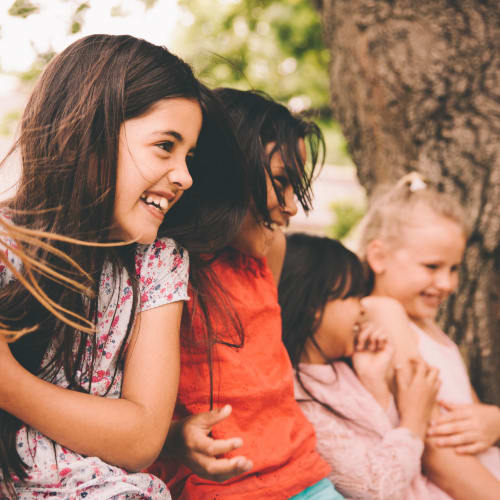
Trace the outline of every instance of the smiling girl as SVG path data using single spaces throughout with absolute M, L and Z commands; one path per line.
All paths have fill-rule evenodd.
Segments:
M 91 327 L 84 330 L 60 319 L 31 294 L 15 274 L 32 272 L 12 253 L 8 266 L 0 270 L 1 316 L 7 330 L 35 329 L 12 344 L 0 343 L 0 456 L 3 494 L 25 498 L 171 498 L 163 482 L 148 474 L 135 473 L 151 463 L 162 448 L 173 411 L 179 377 L 179 330 L 183 301 L 187 300 L 188 252 L 167 236 L 173 236 L 192 253 L 215 250 L 223 234 L 230 238 L 246 210 L 241 155 L 216 99 L 194 76 L 188 65 L 163 48 L 130 36 L 93 35 L 77 41 L 52 60 L 38 82 L 24 112 L 18 144 L 22 160 L 22 174 L 17 194 L 2 208 L 2 216 L 21 228 L 47 233 L 54 251 L 30 241 L 21 249 L 34 260 L 46 263 L 65 277 L 84 280 L 82 286 L 68 285 L 68 279 L 56 280 L 42 272 L 38 276 L 39 290 L 70 317 L 84 318 Z M 208 224 L 217 237 L 200 228 Z M 232 186 L 221 197 L 223 184 Z M 87 244 L 77 244 L 69 238 L 78 239 Z
M 151 470 L 167 481 L 175 498 L 219 498 L 241 500 L 304 498 L 313 499 L 342 499 L 327 478 L 329 467 L 316 452 L 314 432 L 294 399 L 291 365 L 281 339 L 281 320 L 276 291 L 284 255 L 284 236 L 280 231 L 297 212 L 296 197 L 306 210 L 310 209 L 312 177 L 319 162 L 318 149 L 322 144 L 322 135 L 315 125 L 291 114 L 286 107 L 257 92 L 218 88 L 217 93 L 228 109 L 250 168 L 248 183 L 252 192 L 251 205 L 238 232 L 222 253 L 216 256 L 210 266 L 215 284 L 222 284 L 227 296 L 226 309 L 236 312 L 237 325 L 227 322 L 215 307 L 209 307 L 204 313 L 194 300 L 189 309 L 193 315 L 193 334 L 199 341 L 198 349 L 183 345 L 181 352 L 181 376 L 174 423 L 169 434 L 164 454 Z M 217 336 L 211 338 L 206 335 L 206 323 L 213 323 Z M 310 165 L 306 163 L 306 144 L 311 158 Z
M 456 344 L 447 337 L 435 320 L 439 307 L 457 287 L 460 267 L 467 237 L 467 226 L 462 209 L 456 200 L 433 188 L 416 173 L 401 178 L 399 183 L 375 201 L 365 218 L 361 238 L 361 252 L 373 272 L 374 283 L 373 296 L 390 296 L 401 303 L 412 323 L 410 334 L 401 341 L 397 331 L 393 336 L 396 344 L 411 344 L 427 363 L 439 369 L 442 383 L 438 397 L 442 403 L 441 412 L 436 412 L 434 417 L 435 425 L 431 425 L 424 460 L 429 476 L 442 488 L 458 500 L 474 498 L 491 499 L 500 498 L 500 450 L 492 445 L 500 438 L 500 413 L 498 407 L 480 404 L 472 388 L 465 365 Z M 392 331 L 390 316 L 379 315 L 377 320 L 386 326 L 388 332 Z M 453 447 L 453 443 L 472 446 L 457 454 Z M 455 439 L 444 439 L 448 431 Z M 461 418 L 460 411 L 465 411 L 465 417 Z M 476 415 L 471 419 L 467 414 Z

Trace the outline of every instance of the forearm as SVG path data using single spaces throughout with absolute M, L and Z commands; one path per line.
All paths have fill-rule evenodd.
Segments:
M 374 398 L 381 407 L 385 410 L 387 409 L 392 398 L 392 394 L 386 381 L 380 378 L 375 378 L 361 374 L 358 374 L 358 377 L 363 385 L 367 390 Z
M 451 448 L 436 448 L 428 442 L 424 454 L 423 463 L 426 474 L 434 483 L 456 500 L 468 500 L 477 498 L 483 500 L 497 500 L 500 496 L 500 482 L 481 463 L 475 456 L 465 455 L 459 455 Z
M 2 387 L 0 394 L 0 407 L 17 417 L 29 426 L 36 429 L 54 441 L 82 455 L 96 456 L 109 463 L 123 467 L 129 470 L 139 470 L 150 464 L 160 451 L 168 420 L 162 422 L 155 418 L 154 408 L 147 408 L 139 403 L 125 399 L 114 399 L 95 396 L 64 389 L 36 377 L 17 364 L 11 364 L 8 373 L 3 374 Z M 36 404 L 32 398 L 36 394 Z

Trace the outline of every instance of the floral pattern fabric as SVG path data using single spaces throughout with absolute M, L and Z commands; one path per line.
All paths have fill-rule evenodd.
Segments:
M 20 456 L 27 465 L 28 478 L 23 482 L 15 481 L 16 492 L 21 500 L 44 498 L 69 500 L 84 499 L 171 499 L 170 494 L 164 483 L 153 475 L 145 473 L 129 473 L 123 469 L 108 464 L 95 457 L 82 456 L 54 442 L 34 429 L 24 426 L 17 433 L 17 449 Z M 127 329 L 128 322 L 132 312 L 132 292 L 131 283 L 124 269 L 118 276 L 113 271 L 111 263 L 106 263 L 100 278 L 97 336 L 97 358 L 92 378 L 86 368 L 76 375 L 79 383 L 93 395 L 111 398 L 120 398 L 123 374 L 118 357 Z M 140 297 L 138 310 L 143 311 L 169 303 L 188 299 L 187 289 L 188 275 L 188 254 L 171 239 L 157 239 L 151 246 L 138 245 L 135 259 L 137 275 L 140 281 Z M 6 286 L 12 279 L 12 274 L 6 266 L 0 266 L 0 287 Z M 53 383 L 66 388 L 68 383 L 61 369 Z M 7 253 L 9 261 L 19 268 L 21 262 L 11 253 Z

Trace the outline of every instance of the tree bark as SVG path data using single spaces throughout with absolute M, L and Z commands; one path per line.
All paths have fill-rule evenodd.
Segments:
M 332 109 L 347 139 L 360 181 L 370 193 L 379 182 L 393 182 L 408 171 L 417 170 L 443 190 L 457 196 L 465 208 L 473 230 L 467 244 L 458 291 L 448 302 L 439 319 L 443 328 L 459 345 L 466 357 L 474 387 L 482 401 L 500 404 L 500 388 L 498 370 L 500 363 L 500 62 L 500 3 L 496 0 L 322 0 L 322 13 L 325 41 L 331 52 L 330 78 Z

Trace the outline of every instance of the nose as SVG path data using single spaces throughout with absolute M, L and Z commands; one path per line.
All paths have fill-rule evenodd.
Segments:
M 188 189 L 193 185 L 193 181 L 188 169 L 187 164 L 185 159 L 183 159 L 178 162 L 168 171 L 167 175 L 168 181 L 172 184 L 176 185 L 179 189 L 184 190 Z
M 451 293 L 456 287 L 458 283 L 458 279 L 455 272 L 454 273 L 449 270 L 443 269 L 442 271 L 436 274 L 435 281 L 436 286 L 439 290 L 447 293 Z
M 284 199 L 285 204 L 282 210 L 290 217 L 294 217 L 297 213 L 298 209 L 294 192 L 291 186 L 285 190 Z

